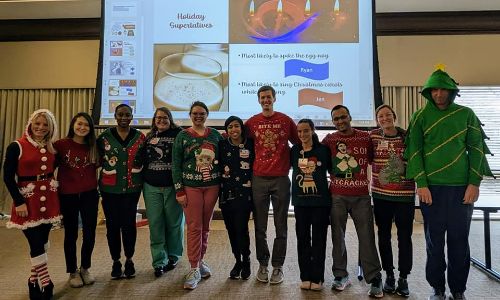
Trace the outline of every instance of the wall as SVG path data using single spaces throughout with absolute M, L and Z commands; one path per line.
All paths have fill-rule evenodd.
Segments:
M 443 63 L 447 66 L 446 70 L 462 85 L 500 85 L 500 60 L 496 51 L 500 48 L 500 35 L 456 35 L 452 36 L 384 36 L 378 38 L 379 57 L 381 81 L 382 86 L 391 86 L 422 85 L 437 63 Z M 99 41 L 86 41 L 40 42 L 8 42 L 0 43 L 0 88 L 62 88 L 95 87 L 97 69 Z

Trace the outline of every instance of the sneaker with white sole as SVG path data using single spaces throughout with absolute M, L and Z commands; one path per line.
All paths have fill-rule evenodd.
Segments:
M 269 275 L 268 267 L 266 266 L 260 265 L 256 276 L 256 279 L 261 282 L 266 283 L 269 281 Z
M 90 285 L 94 283 L 95 282 L 95 278 L 89 271 L 89 269 L 84 269 L 82 268 L 80 272 L 81 277 L 84 284 L 86 285 Z
M 351 284 L 349 277 L 350 276 L 346 276 L 342 277 L 335 277 L 333 281 L 332 288 L 338 291 L 342 291 L 348 286 Z
M 283 282 L 284 276 L 283 271 L 281 267 L 274 267 L 269 282 L 271 284 L 279 284 Z
M 191 268 L 190 272 L 185 276 L 184 289 L 188 289 L 192 290 L 196 289 L 197 286 L 201 279 L 200 269 L 198 268 Z
M 82 287 L 84 284 L 81 277 L 79 271 L 72 273 L 69 274 L 69 279 L 68 279 L 70 287 L 77 288 Z
M 207 278 L 211 276 L 211 270 L 209 266 L 206 262 L 202 261 L 201 261 L 199 265 L 199 269 L 201 276 L 201 278 Z
M 368 293 L 369 296 L 372 297 L 378 298 L 382 298 L 384 295 L 382 284 L 382 280 L 381 278 L 377 278 L 372 280 L 370 289 Z

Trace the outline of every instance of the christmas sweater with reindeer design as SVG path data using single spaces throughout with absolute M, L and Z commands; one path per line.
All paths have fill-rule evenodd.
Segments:
M 204 135 L 199 135 L 191 128 L 182 130 L 177 136 L 174 142 L 173 149 L 172 172 L 173 180 L 175 189 L 178 196 L 184 194 L 184 186 L 193 187 L 202 187 L 218 185 L 220 181 L 220 177 L 218 157 L 218 143 L 222 138 L 221 134 L 215 129 L 206 127 Z
M 105 130 L 97 139 L 97 146 L 101 160 L 101 167 L 99 182 L 99 189 L 104 192 L 118 194 L 132 193 L 141 191 L 143 181 L 141 172 L 143 167 L 140 153 L 144 143 L 145 137 L 138 129 L 130 128 L 129 134 L 125 140 L 121 140 L 116 128 L 112 127 Z
M 372 143 L 374 154 L 372 166 L 372 174 L 371 189 L 373 198 L 381 199 L 391 201 L 413 203 L 415 200 L 415 184 L 413 180 L 407 179 L 405 175 L 406 171 L 406 161 L 404 161 L 403 156 L 405 149 L 404 138 L 405 140 L 405 132 L 402 128 L 397 128 L 398 132 L 396 136 L 390 136 L 384 135 L 382 129 L 378 128 L 371 131 L 370 136 Z
M 289 141 L 295 144 L 299 143 L 296 126 L 292 119 L 283 113 L 278 112 L 274 112 L 272 116 L 266 117 L 261 113 L 250 118 L 245 124 L 250 137 L 254 139 L 255 147 L 255 159 L 253 167 L 254 176 L 288 176 L 290 165 L 290 152 Z
M 310 151 L 304 151 L 301 145 L 296 145 L 291 148 L 291 163 L 293 171 L 292 180 L 292 204 L 295 206 L 323 206 L 327 207 L 331 206 L 331 199 L 330 192 L 328 188 L 327 173 L 329 171 L 331 164 L 330 152 L 329 148 L 321 144 L 316 144 Z

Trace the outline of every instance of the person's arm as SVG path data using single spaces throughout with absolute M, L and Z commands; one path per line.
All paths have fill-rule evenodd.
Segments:
M 184 156 L 184 150 L 182 144 L 184 140 L 183 138 L 183 134 L 182 132 L 177 135 L 173 145 L 172 160 L 172 175 L 174 186 L 176 193 L 176 198 L 179 203 L 183 206 L 187 205 L 187 201 L 182 179 L 182 168 Z
M 289 139 L 290 141 L 293 145 L 297 145 L 301 143 L 299 138 L 296 124 L 294 123 L 292 119 L 290 119 L 289 125 L 290 135 Z
M 15 178 L 18 166 L 18 161 L 20 153 L 20 148 L 18 143 L 14 142 L 7 147 L 4 165 L 4 182 L 11 196 L 16 207 L 25 204 L 25 200 L 20 192 Z

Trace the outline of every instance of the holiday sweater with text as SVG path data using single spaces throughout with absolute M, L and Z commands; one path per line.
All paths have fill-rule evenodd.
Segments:
M 371 190 L 373 198 L 381 199 L 391 201 L 413 203 L 415 200 L 415 182 L 406 178 L 406 163 L 403 159 L 403 155 L 405 148 L 404 140 L 405 138 L 405 133 L 403 129 L 397 127 L 397 134 L 393 136 L 384 135 L 383 130 L 379 128 L 371 131 L 370 136 L 373 148 L 373 153 Z
M 255 147 L 255 160 L 253 168 L 254 175 L 259 176 L 288 176 L 290 168 L 290 149 L 288 141 L 292 142 L 292 144 L 298 144 L 299 142 L 296 126 L 292 119 L 283 113 L 278 112 L 274 112 L 272 116 L 266 117 L 261 113 L 250 118 L 245 124 L 250 137 L 254 139 Z
M 339 132 L 330 133 L 321 142 L 330 148 L 332 162 L 330 191 L 334 194 L 349 196 L 359 196 L 368 195 L 369 181 L 367 177 L 367 167 L 371 162 L 373 154 L 372 149 L 372 144 L 369 137 L 369 132 L 356 129 L 352 129 L 353 133 L 350 135 L 344 135 Z
M 184 186 L 193 187 L 202 187 L 218 185 L 220 181 L 220 174 L 218 158 L 218 143 L 222 138 L 221 134 L 215 129 L 207 127 L 205 131 L 204 135 L 199 135 L 191 128 L 182 130 L 177 136 L 174 143 L 173 150 L 172 172 L 174 185 L 177 196 L 185 195 Z

